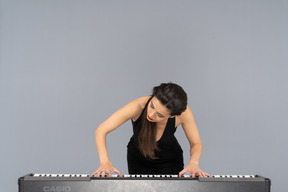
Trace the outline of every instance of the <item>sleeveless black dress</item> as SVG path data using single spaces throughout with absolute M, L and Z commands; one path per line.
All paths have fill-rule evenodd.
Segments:
M 177 174 L 184 169 L 183 156 L 183 151 L 176 138 L 174 134 L 176 131 L 177 127 L 175 127 L 175 118 L 169 118 L 162 136 L 157 142 L 160 151 L 155 151 L 155 155 L 158 159 L 149 159 L 144 157 L 140 151 L 138 147 L 138 134 L 141 128 L 142 120 L 142 116 L 149 102 L 153 98 L 151 97 L 148 101 L 142 113 L 138 119 L 134 123 L 132 120 L 133 130 L 133 135 L 130 140 L 127 146 L 127 158 L 128 168 L 129 174 Z

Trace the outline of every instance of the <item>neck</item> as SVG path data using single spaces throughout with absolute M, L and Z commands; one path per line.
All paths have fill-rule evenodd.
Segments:
M 169 119 L 167 119 L 167 120 L 159 122 L 156 123 L 156 126 L 163 126 L 164 124 L 164 127 L 167 123 Z

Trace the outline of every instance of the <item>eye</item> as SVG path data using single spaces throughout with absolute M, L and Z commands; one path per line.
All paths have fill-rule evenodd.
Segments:
M 154 107 L 151 101 L 150 107 L 153 109 L 154 109 Z
M 165 117 L 163 115 L 159 114 L 157 115 L 161 118 Z

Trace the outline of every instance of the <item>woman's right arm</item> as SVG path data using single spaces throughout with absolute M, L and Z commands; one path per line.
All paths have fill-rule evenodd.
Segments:
M 99 126 L 95 131 L 95 141 L 99 157 L 100 163 L 100 167 L 91 175 L 94 175 L 98 177 L 104 177 L 105 175 L 112 176 L 111 173 L 114 172 L 121 176 L 121 174 L 111 163 L 109 159 L 106 144 L 106 135 L 110 132 L 116 129 L 130 119 L 135 120 L 141 113 L 143 109 L 144 108 L 143 103 L 145 103 L 145 99 L 147 102 L 147 97 L 141 97 L 141 98 L 134 100 L 118 110 L 102 123 Z

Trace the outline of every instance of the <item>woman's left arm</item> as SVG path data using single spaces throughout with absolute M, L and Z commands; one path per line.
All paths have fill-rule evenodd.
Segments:
M 193 178 L 196 176 L 202 177 L 206 177 L 210 175 L 199 168 L 199 162 L 202 151 L 202 145 L 198 129 L 193 116 L 191 109 L 187 106 L 187 109 L 179 116 L 180 122 L 188 140 L 190 145 L 190 160 L 186 167 L 179 173 L 179 177 L 180 177 L 185 173 L 191 174 Z

